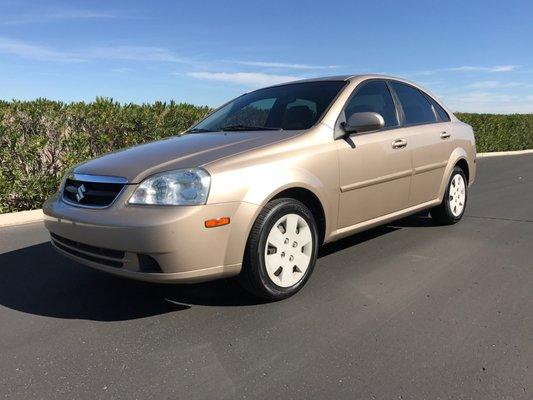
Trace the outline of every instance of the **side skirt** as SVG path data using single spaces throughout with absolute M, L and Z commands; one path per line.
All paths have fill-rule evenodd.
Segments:
M 423 210 L 431 208 L 441 203 L 441 199 L 436 199 L 411 207 L 370 220 L 336 230 L 332 232 L 325 238 L 324 243 L 332 242 L 359 232 L 405 217 L 416 213 Z

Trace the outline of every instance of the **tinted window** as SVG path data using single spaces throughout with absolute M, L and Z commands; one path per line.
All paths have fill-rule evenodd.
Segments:
M 438 115 L 440 121 L 450 121 L 450 118 L 448 114 L 434 99 L 427 95 L 426 96 L 426 97 L 431 104 Z
M 345 117 L 347 121 L 351 114 L 358 112 L 375 112 L 381 114 L 385 122 L 385 127 L 389 127 L 398 125 L 395 107 L 390 93 L 388 87 L 384 81 L 371 81 L 360 86 L 345 108 Z
M 314 125 L 329 106 L 340 90 L 345 86 L 346 82 L 342 81 L 323 81 L 321 82 L 310 82 L 284 85 L 270 88 L 261 89 L 241 96 L 222 107 L 192 128 L 201 131 L 219 131 L 226 127 L 231 126 L 245 130 L 248 126 L 256 129 L 271 128 L 293 130 L 307 129 Z
M 276 100 L 275 98 L 266 98 L 251 103 L 229 115 L 225 119 L 225 125 L 239 125 L 264 126 L 268 117 L 270 111 Z
M 285 129 L 302 129 L 298 127 L 305 121 L 309 119 L 315 121 L 317 118 L 317 105 L 314 101 L 299 98 L 286 105 L 283 117 L 282 126 Z
M 430 103 L 422 93 L 418 89 L 396 82 L 392 82 L 392 85 L 401 103 L 405 118 L 405 124 L 415 124 L 436 122 L 436 118 Z

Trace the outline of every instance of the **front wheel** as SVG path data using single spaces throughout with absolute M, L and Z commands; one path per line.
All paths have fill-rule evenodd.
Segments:
M 438 224 L 445 225 L 453 224 L 459 221 L 462 217 L 466 208 L 467 194 L 467 181 L 464 173 L 462 169 L 456 166 L 452 172 L 443 200 L 441 204 L 431 209 L 430 213 L 432 217 Z
M 304 204 L 294 199 L 283 198 L 270 201 L 261 212 L 256 220 L 252 229 L 247 243 L 240 280 L 243 285 L 247 290 L 260 297 L 270 300 L 277 300 L 289 297 L 301 289 L 311 274 L 317 258 L 318 248 L 318 236 L 316 224 L 313 215 Z

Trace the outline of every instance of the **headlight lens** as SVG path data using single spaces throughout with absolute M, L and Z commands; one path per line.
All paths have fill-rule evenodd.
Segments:
M 148 205 L 198 205 L 205 204 L 208 196 L 210 185 L 210 175 L 202 169 L 183 169 L 156 174 L 144 180 L 135 191 L 129 200 L 129 204 Z

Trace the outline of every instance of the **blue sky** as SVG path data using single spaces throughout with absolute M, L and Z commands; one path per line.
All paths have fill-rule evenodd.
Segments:
M 330 75 L 372 72 L 402 76 L 421 84 L 433 92 L 454 110 L 481 112 L 533 112 L 533 1 L 378 1 L 276 1 L 65 1 L 51 0 L 39 2 L 1 0 L 0 8 L 0 99 L 32 99 L 39 97 L 69 101 L 91 101 L 97 96 L 111 97 L 122 102 L 182 101 L 215 106 L 250 89 L 293 79 Z

